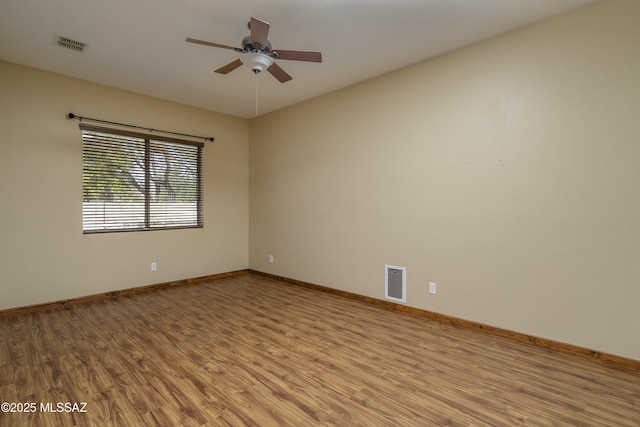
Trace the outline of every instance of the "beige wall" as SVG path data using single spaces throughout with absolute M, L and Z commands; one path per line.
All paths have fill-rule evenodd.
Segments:
M 640 192 L 637 188 L 640 181 L 640 50 L 640 3 L 635 0 L 604 0 L 586 8 L 259 118 L 251 122 L 0 61 L 0 310 L 137 286 L 246 268 L 251 268 L 383 299 L 385 263 L 407 267 L 409 305 L 640 360 L 640 261 Z M 64 120 L 67 112 L 165 129 L 216 137 L 216 142 L 205 146 L 205 229 L 85 235 L 81 231 L 81 140 L 76 121 Z M 429 296 L 427 282 L 438 282 L 438 294 Z M 150 272 L 150 262 L 158 262 L 158 272 Z
M 384 264 L 407 266 L 408 305 L 640 360 L 640 48 L 640 2 L 633 0 L 605 0 L 568 14 L 250 121 L 250 268 L 384 299 Z M 428 281 L 438 283 L 438 294 L 428 295 Z
M 248 268 L 248 122 L 244 120 L 8 63 L 0 63 L 0 309 L 53 301 L 126 288 Z M 204 229 L 86 235 L 82 235 L 82 173 L 81 138 L 77 120 L 66 120 L 64 116 L 69 113 L 199 135 L 213 135 L 217 140 L 204 147 Z M 158 262 L 158 271 L 150 272 L 150 262 Z

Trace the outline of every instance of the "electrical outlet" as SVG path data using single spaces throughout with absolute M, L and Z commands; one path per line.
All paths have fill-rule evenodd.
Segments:
M 269 262 L 272 263 L 274 262 L 274 257 L 273 255 L 269 255 Z
M 429 285 L 429 293 L 432 294 L 436 294 L 436 283 L 432 282 L 430 282 Z
M 152 262 L 151 265 L 151 271 L 156 271 L 157 269 L 157 264 L 156 262 Z

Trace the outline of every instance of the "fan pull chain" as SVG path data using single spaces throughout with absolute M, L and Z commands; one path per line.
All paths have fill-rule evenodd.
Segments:
M 258 73 L 255 73 L 255 115 L 257 118 L 258 114 Z

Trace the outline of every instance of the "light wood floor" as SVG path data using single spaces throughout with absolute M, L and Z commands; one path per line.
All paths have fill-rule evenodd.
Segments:
M 71 425 L 164 426 L 193 425 L 312 426 L 316 425 L 365 426 L 560 426 L 640 426 L 640 373 L 611 367 L 400 312 L 394 312 L 337 296 L 252 275 L 245 275 L 34 312 L 0 316 L 0 402 L 36 403 L 87 402 L 86 413 L 0 413 L 0 426 Z

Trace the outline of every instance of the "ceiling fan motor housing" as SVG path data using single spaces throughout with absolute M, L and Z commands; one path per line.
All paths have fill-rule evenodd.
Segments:
M 242 42 L 243 50 L 246 52 L 260 52 L 267 53 L 271 52 L 272 46 L 270 41 L 266 40 L 265 46 L 261 46 L 253 43 L 251 35 L 244 37 Z

